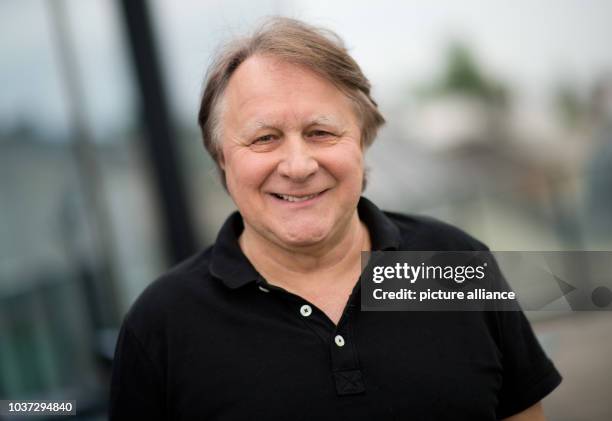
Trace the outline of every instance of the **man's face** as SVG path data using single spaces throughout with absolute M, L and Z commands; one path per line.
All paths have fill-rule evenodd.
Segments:
M 364 166 L 360 127 L 350 100 L 332 84 L 309 70 L 270 57 L 252 56 L 242 63 L 231 77 L 221 104 L 222 151 L 220 164 L 225 171 L 228 190 L 242 215 L 247 229 L 285 248 L 308 246 L 331 240 L 345 229 L 354 213 L 361 193 Z

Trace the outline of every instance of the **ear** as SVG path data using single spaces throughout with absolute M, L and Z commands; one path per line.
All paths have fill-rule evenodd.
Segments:
M 220 168 L 224 171 L 225 171 L 225 161 L 223 152 L 222 148 L 218 148 L 217 155 L 217 162 Z

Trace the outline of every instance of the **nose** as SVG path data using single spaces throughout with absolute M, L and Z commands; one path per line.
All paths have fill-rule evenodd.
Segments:
M 319 166 L 309 147 L 301 136 L 289 136 L 285 141 L 282 148 L 282 158 L 278 165 L 278 170 L 279 174 L 293 181 L 306 181 L 311 175 L 315 174 Z

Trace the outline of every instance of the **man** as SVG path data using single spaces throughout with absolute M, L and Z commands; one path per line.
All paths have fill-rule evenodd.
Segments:
M 544 354 L 522 312 L 360 312 L 359 304 L 360 251 L 377 250 L 486 250 L 486 246 L 457 229 L 433 220 L 383 212 L 361 195 L 365 184 L 364 153 L 384 121 L 370 95 L 370 84 L 336 36 L 292 19 L 273 19 L 253 35 L 227 46 L 210 69 L 199 115 L 205 146 L 217 163 L 225 186 L 239 210 L 227 219 L 214 245 L 180 264 L 149 286 L 126 316 L 117 346 L 111 394 L 111 419 L 303 419 L 544 420 L 540 400 L 559 384 L 560 376 Z

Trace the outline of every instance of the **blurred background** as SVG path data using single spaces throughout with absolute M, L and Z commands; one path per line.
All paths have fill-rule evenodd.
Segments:
M 217 180 L 215 167 L 201 145 L 196 119 L 205 70 L 218 43 L 249 30 L 266 15 L 283 14 L 332 29 L 340 35 L 374 86 L 374 94 L 388 123 L 368 153 L 369 181 L 365 195 L 383 209 L 430 215 L 460 226 L 489 245 L 492 250 L 612 250 L 612 3 L 605 0 L 429 1 L 363 1 L 193 0 L 1 0 L 0 17 L 0 399 L 77 399 L 78 419 L 105 419 L 109 369 L 119 323 L 134 299 L 157 276 L 179 260 L 210 244 L 233 205 Z M 538 337 L 566 380 L 544 403 L 550 420 L 612 420 L 612 312 L 540 312 L 528 313 Z

